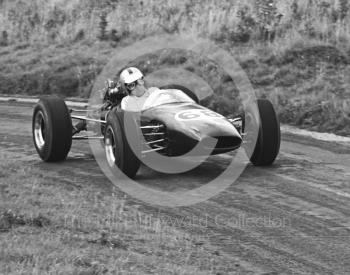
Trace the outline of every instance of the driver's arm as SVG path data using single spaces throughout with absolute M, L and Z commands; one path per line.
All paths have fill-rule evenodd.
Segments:
M 116 87 L 108 89 L 107 93 L 106 94 L 106 98 L 110 101 L 116 104 L 120 102 L 126 95 L 119 85 L 116 86 Z

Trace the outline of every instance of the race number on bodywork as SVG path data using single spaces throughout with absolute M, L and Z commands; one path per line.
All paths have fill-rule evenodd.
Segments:
M 175 119 L 179 121 L 198 120 L 202 120 L 208 118 L 220 118 L 220 119 L 224 118 L 223 116 L 215 112 L 209 110 L 205 110 L 193 109 L 191 110 L 181 111 L 175 115 Z

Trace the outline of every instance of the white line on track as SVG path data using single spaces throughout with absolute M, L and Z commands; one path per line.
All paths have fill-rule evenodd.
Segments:
M 26 98 L 8 97 L 0 97 L 0 102 L 12 102 L 25 103 L 34 104 L 38 102 L 39 100 L 40 99 L 32 98 Z M 68 107 L 76 107 L 85 108 L 89 105 L 87 103 L 83 102 L 65 101 Z
M 350 143 L 350 138 L 348 137 L 339 136 L 334 134 L 328 133 L 322 133 L 306 130 L 291 126 L 287 125 L 282 125 L 280 130 L 284 133 L 295 134 L 295 135 L 311 137 L 312 138 L 321 141 L 335 142 Z

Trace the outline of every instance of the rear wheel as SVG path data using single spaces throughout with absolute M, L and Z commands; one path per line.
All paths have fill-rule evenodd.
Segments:
M 139 159 L 131 148 L 125 134 L 124 125 L 124 113 L 116 111 L 111 111 L 107 118 L 107 122 L 105 130 L 105 149 L 107 161 L 110 167 L 112 168 L 116 165 L 120 171 L 130 178 L 134 178 L 140 166 L 140 161 Z M 136 122 L 135 125 L 130 125 L 130 127 L 136 127 Z
M 64 101 L 57 97 L 47 97 L 41 99 L 35 107 L 33 112 L 32 129 L 34 145 L 40 157 L 47 162 L 53 162 L 65 160 L 71 148 L 72 140 L 72 123 L 68 109 Z
M 183 92 L 197 103 L 199 103 L 199 99 L 195 93 L 189 89 L 181 85 L 173 84 L 169 84 L 171 85 L 168 85 L 160 87 L 160 89 L 175 89 L 183 91 Z
M 268 100 L 262 99 L 258 99 L 257 103 L 260 116 L 260 123 L 258 136 L 254 151 L 250 159 L 252 163 L 256 166 L 267 166 L 272 164 L 275 160 L 279 152 L 281 136 L 280 131 L 280 124 L 272 103 Z

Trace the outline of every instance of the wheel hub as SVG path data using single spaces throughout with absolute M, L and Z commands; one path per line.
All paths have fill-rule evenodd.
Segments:
M 40 111 L 38 111 L 35 117 L 34 128 L 34 134 L 35 142 L 37 146 L 40 150 L 42 150 L 45 144 L 45 131 L 46 131 L 45 127 L 44 116 L 42 112 Z

